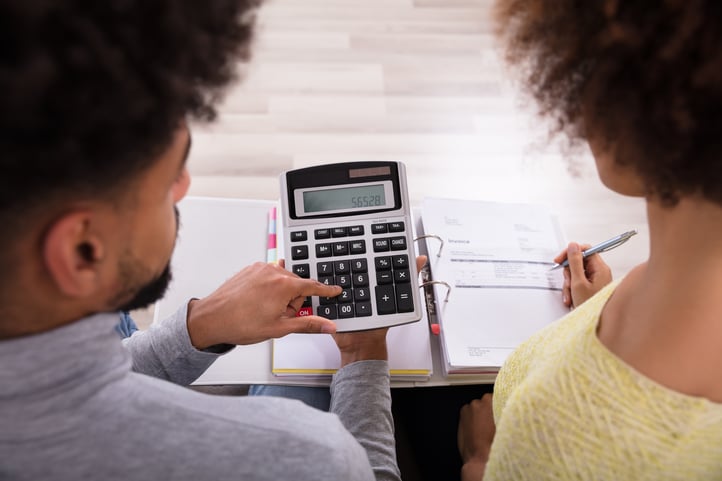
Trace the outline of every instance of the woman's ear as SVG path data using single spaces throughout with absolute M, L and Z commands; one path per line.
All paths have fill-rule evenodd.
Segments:
M 59 292 L 66 296 L 80 298 L 94 294 L 100 288 L 101 280 L 99 269 L 105 254 L 104 244 L 99 236 L 93 233 L 90 227 L 93 219 L 93 213 L 88 210 L 70 212 L 57 219 L 46 232 L 42 240 L 42 252 L 45 265 L 51 277 Z

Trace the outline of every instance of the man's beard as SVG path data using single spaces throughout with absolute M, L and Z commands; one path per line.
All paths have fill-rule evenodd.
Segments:
M 117 310 L 126 311 L 130 311 L 147 307 L 163 297 L 172 279 L 172 275 L 169 263 L 160 275 L 139 288 L 133 295 L 131 299 L 125 302 L 117 308 Z M 124 289 L 125 293 L 129 291 Z
M 169 261 L 162 273 L 139 287 L 135 286 L 136 279 L 145 277 L 143 264 L 128 253 L 120 262 L 119 270 L 122 288 L 111 304 L 112 310 L 128 311 L 145 308 L 163 297 L 172 279 L 172 275 Z M 176 225 L 176 238 L 180 227 L 180 214 L 178 208 L 174 205 L 174 210 Z

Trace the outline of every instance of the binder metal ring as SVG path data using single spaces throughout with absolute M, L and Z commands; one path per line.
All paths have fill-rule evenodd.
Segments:
M 432 234 L 426 234 L 417 237 L 413 239 L 414 242 L 426 238 L 432 238 L 436 239 L 440 242 L 440 246 L 438 251 L 437 253 L 437 257 L 440 257 L 444 245 L 444 241 L 443 240 L 440 236 Z
M 427 281 L 420 284 L 419 287 L 425 287 L 437 284 L 442 285 L 443 285 L 447 288 L 446 295 L 444 299 L 444 302 L 448 302 L 451 290 L 451 287 L 447 282 L 438 280 L 429 280 L 431 281 Z

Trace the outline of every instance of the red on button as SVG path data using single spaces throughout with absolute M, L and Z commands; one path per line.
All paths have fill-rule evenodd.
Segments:
M 303 317 L 312 315 L 312 307 L 303 307 L 297 312 L 296 317 Z

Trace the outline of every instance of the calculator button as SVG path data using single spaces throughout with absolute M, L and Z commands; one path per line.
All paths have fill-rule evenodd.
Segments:
M 327 239 L 331 237 L 331 233 L 330 229 L 326 228 L 327 229 L 317 229 L 314 231 L 314 235 L 315 239 Z
M 404 237 L 396 237 L 388 239 L 390 240 L 390 244 L 391 250 L 405 250 L 407 249 L 406 238 Z
M 381 285 L 393 283 L 394 277 L 391 271 L 377 271 L 376 276 L 377 280 L 377 284 Z
M 291 249 L 291 254 L 292 260 L 297 260 L 308 259 L 309 254 L 308 253 L 308 245 L 302 245 L 300 246 L 293 246 Z
M 346 237 L 347 235 L 347 230 L 344 226 L 339 228 L 335 228 L 331 229 L 332 237 Z
M 334 277 L 332 276 L 319 276 L 318 281 L 319 279 L 319 282 L 325 285 L 335 285 L 334 282 Z
M 296 317 L 303 317 L 312 315 L 312 307 L 308 306 L 309 307 L 303 307 L 296 313 Z
M 353 289 L 354 293 L 354 299 L 357 301 L 365 301 L 370 299 L 370 293 L 368 288 L 366 287 L 361 287 L 359 288 L 355 288 Z
M 340 275 L 335 277 L 335 285 L 341 286 L 343 288 L 351 287 L 351 279 L 350 275 Z
M 377 311 L 379 315 L 392 314 L 396 312 L 395 298 L 394 287 L 391 285 L 375 286 L 375 292 Z
M 386 233 L 388 232 L 388 229 L 387 224 L 383 223 L 381 224 L 372 224 L 371 226 L 371 230 L 373 234 L 377 234 Z
M 369 285 L 369 277 L 367 273 L 358 273 L 353 275 L 353 283 L 354 287 L 365 287 Z
M 371 302 L 366 301 L 364 302 L 357 302 L 355 305 L 356 316 L 359 317 L 371 316 L 372 312 L 371 311 Z
M 334 272 L 337 274 L 346 274 L 350 272 L 350 263 L 347 261 L 336 261 L 338 262 L 334 262 Z
M 295 231 L 290 233 L 290 238 L 292 242 L 306 241 L 307 239 L 307 232 L 305 231 Z
M 328 305 L 334 305 L 338 302 L 336 297 L 320 297 L 319 299 L 319 303 L 321 306 Z
M 359 236 L 364 234 L 364 227 L 363 225 L 359 225 L 357 226 L 352 226 L 348 228 L 348 234 L 351 236 Z
M 338 317 L 341 318 L 350 318 L 354 317 L 354 305 L 352 304 L 340 304 L 338 307 Z
M 411 290 L 412 288 L 410 284 L 400 284 L 396 286 L 396 296 L 397 306 L 398 312 L 410 312 L 414 311 L 413 299 Z
M 366 272 L 368 271 L 368 267 L 367 260 L 365 259 L 356 259 L 349 261 L 351 262 L 352 270 L 353 273 L 359 273 Z
M 325 257 L 330 257 L 332 254 L 331 244 L 317 244 L 316 247 L 316 257 L 320 258 Z
M 337 319 L 337 305 L 324 305 L 318 307 L 317 314 L 322 317 L 329 319 Z
M 394 269 L 407 269 L 409 265 L 409 260 L 407 255 L 400 255 L 396 256 L 392 256 L 392 261 Z
M 387 238 L 383 238 L 381 239 L 373 239 L 373 246 L 374 252 L 379 252 L 388 251 L 389 249 L 389 239 Z
M 349 249 L 348 242 L 338 242 L 333 244 L 333 255 L 338 256 L 344 255 L 348 255 L 349 251 Z
M 305 299 L 303 305 L 302 303 L 302 307 L 311 307 L 312 305 L 312 300 L 310 296 L 307 296 Z
M 331 262 L 320 262 L 318 263 L 317 264 L 317 272 L 318 276 L 327 275 L 329 275 L 333 274 L 333 263 Z
M 349 245 L 349 249 L 351 254 L 362 254 L 366 253 L 366 245 L 364 240 L 359 240 L 357 241 L 350 241 Z
M 404 222 L 393 222 L 388 224 L 388 231 L 391 232 L 402 232 L 406 229 L 405 228 Z
M 405 270 L 401 269 L 403 270 L 395 270 L 393 273 L 394 277 L 394 281 L 397 283 L 406 283 L 410 282 L 410 274 L 409 270 Z
M 310 265 L 308 264 L 298 264 L 292 266 L 292 272 L 298 276 L 302 278 L 310 278 Z
M 337 298 L 337 299 L 339 303 L 349 303 L 353 302 L 353 293 L 352 289 L 343 289 L 341 293 Z
M 392 267 L 392 258 L 390 257 L 376 257 L 375 260 L 375 266 L 377 271 L 382 270 L 390 270 Z

